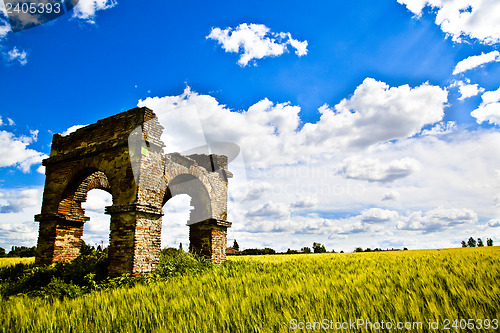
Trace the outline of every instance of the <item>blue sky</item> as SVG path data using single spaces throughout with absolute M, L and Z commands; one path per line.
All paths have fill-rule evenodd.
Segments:
M 51 134 L 64 132 L 74 125 L 85 125 L 139 105 L 151 106 L 170 132 L 165 134 L 168 152 L 213 141 L 232 141 L 242 147 L 239 178 L 233 179 L 229 214 L 234 226 L 227 236 L 246 248 L 269 246 L 281 250 L 311 245 L 313 241 L 324 243 L 328 249 L 351 251 L 357 246 L 427 248 L 457 246 L 469 236 L 500 239 L 500 33 L 500 6 L 496 0 L 473 1 L 442 0 L 322 1 L 237 1 L 204 2 L 154 1 L 140 7 L 131 1 L 82 0 L 73 11 L 50 22 L 13 34 L 4 15 L 0 17 L 0 152 L 0 247 L 36 244 L 37 225 L 32 218 L 40 209 L 44 178 L 40 160 L 50 153 Z M 187 217 L 190 198 L 178 197 L 168 204 L 162 244 L 187 243 Z M 109 225 L 100 203 L 110 201 L 104 194 L 89 194 L 87 212 L 92 219 L 83 237 L 91 242 L 107 242 Z M 196 128 L 177 120 L 195 109 L 201 125 Z

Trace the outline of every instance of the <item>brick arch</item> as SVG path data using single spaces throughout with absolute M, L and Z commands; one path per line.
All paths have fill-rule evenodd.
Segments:
M 171 198 L 177 195 L 186 194 L 190 196 L 191 200 L 191 204 L 194 208 L 190 214 L 190 218 L 187 224 L 190 225 L 212 218 L 212 214 L 211 199 L 208 191 L 204 183 L 197 177 L 191 174 L 179 174 L 172 179 L 168 184 L 163 203 L 164 204 Z
M 83 201 L 85 203 L 88 191 L 95 189 L 100 189 L 112 194 L 110 184 L 108 178 L 104 172 L 94 169 L 86 169 L 77 173 L 69 183 L 65 190 L 63 191 L 61 200 L 58 207 L 57 213 L 71 218 L 81 218 L 87 220 L 84 214 L 84 210 L 81 205 Z
M 114 276 L 125 273 L 136 275 L 149 272 L 155 268 L 159 260 L 161 247 L 162 203 L 177 191 L 185 192 L 198 201 L 198 210 L 193 216 L 196 223 L 190 225 L 190 248 L 218 262 L 225 260 L 226 232 L 231 223 L 227 221 L 227 185 L 231 174 L 227 169 L 228 160 L 227 156 L 195 154 L 185 156 L 178 153 L 164 154 L 161 138 L 163 130 L 153 111 L 147 108 L 135 108 L 98 121 L 67 135 L 55 134 L 52 141 L 50 156 L 42 162 L 46 168 L 45 183 L 41 213 L 34 217 L 40 223 L 35 264 L 39 266 L 75 259 L 79 253 L 84 223 L 88 220 L 80 204 L 86 200 L 87 192 L 93 189 L 101 189 L 111 193 L 114 205 L 106 207 L 106 214 L 110 214 L 109 274 Z M 168 184 L 170 193 L 164 195 Z

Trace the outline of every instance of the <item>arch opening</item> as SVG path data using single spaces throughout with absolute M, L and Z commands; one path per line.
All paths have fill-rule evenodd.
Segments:
M 110 216 L 105 214 L 105 207 L 112 205 L 112 197 L 110 193 L 101 189 L 92 189 L 87 194 L 86 201 L 82 202 L 82 208 L 86 216 L 90 218 L 87 222 L 84 223 L 82 240 L 88 245 L 103 249 L 109 246 L 110 224 Z
M 167 185 L 167 189 L 163 203 L 164 204 L 172 198 L 181 194 L 187 194 L 191 199 L 190 204 L 193 208 L 190 213 L 187 225 L 192 225 L 211 218 L 212 216 L 211 203 L 210 196 L 204 184 L 195 176 L 188 174 L 182 174 L 177 176 Z
M 164 204 L 163 209 L 164 214 L 163 218 L 161 236 L 161 248 L 166 248 L 170 247 L 177 248 L 182 244 L 182 249 L 187 250 L 189 245 L 189 231 L 186 227 L 187 223 L 189 220 L 192 209 L 194 208 L 191 204 L 191 197 L 186 194 L 178 194 L 171 198 Z
M 94 169 L 86 169 L 76 174 L 68 184 L 62 195 L 62 196 L 58 209 L 58 213 L 71 219 L 78 219 L 87 220 L 84 214 L 84 210 L 81 203 L 86 201 L 88 192 L 94 189 L 99 189 L 111 193 L 110 185 L 107 177 L 104 172 Z

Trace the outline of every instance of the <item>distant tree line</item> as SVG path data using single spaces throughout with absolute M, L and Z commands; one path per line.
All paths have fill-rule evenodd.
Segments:
M 376 248 L 372 250 L 371 248 L 366 248 L 364 251 L 362 247 L 358 247 L 353 251 L 356 252 L 373 252 L 390 251 L 398 251 L 401 249 L 396 249 L 392 248 L 390 249 L 384 250 L 380 248 Z M 403 250 L 408 250 L 408 248 L 404 247 Z
M 239 252 L 239 245 L 235 239 L 233 245 L 231 248 L 237 251 L 236 252 L 228 253 L 228 255 L 254 255 L 277 254 L 297 254 L 320 253 L 324 253 L 328 252 L 325 247 L 325 246 L 319 243 L 313 242 L 312 248 L 308 247 L 303 247 L 299 250 L 294 250 L 289 248 L 286 252 L 276 252 L 273 248 L 255 249 L 247 249 Z M 332 253 L 336 253 L 335 250 L 331 250 Z M 340 252 L 343 253 L 343 251 Z
M 5 249 L 1 247 L 0 248 L 0 257 L 32 257 L 36 256 L 36 246 L 31 247 L 21 246 L 12 246 L 11 250 L 10 250 L 7 254 Z
M 263 249 L 246 249 L 240 252 L 240 254 L 245 255 L 262 255 L 271 254 L 275 254 L 276 252 L 274 249 L 270 248 L 265 248 Z
M 472 237 L 470 237 L 466 243 L 466 241 L 462 241 L 461 244 L 463 248 L 468 247 L 484 247 L 484 244 L 481 238 L 478 238 L 477 241 Z M 491 238 L 487 238 L 487 246 L 493 246 L 493 241 Z

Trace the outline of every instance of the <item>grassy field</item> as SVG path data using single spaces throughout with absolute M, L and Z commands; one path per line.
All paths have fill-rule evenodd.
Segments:
M 7 332 L 254 332 L 286 332 L 315 326 L 316 331 L 369 332 L 390 331 L 376 328 L 393 326 L 391 331 L 439 332 L 496 331 L 494 319 L 498 321 L 500 305 L 500 247 L 495 247 L 367 253 L 254 256 L 230 257 L 228 263 L 201 273 L 175 277 L 168 280 L 108 291 L 94 292 L 78 298 L 65 300 L 21 297 L 17 296 L 2 301 L 2 315 L 0 319 L 0 331 Z M 466 329 L 466 322 L 459 319 L 475 320 L 467 323 L 481 329 Z M 397 331 L 398 323 L 408 326 Z
M 34 257 L 30 258 L 0 258 L 0 268 L 2 267 L 14 265 L 18 263 L 22 263 L 27 264 L 33 263 L 35 259 Z

